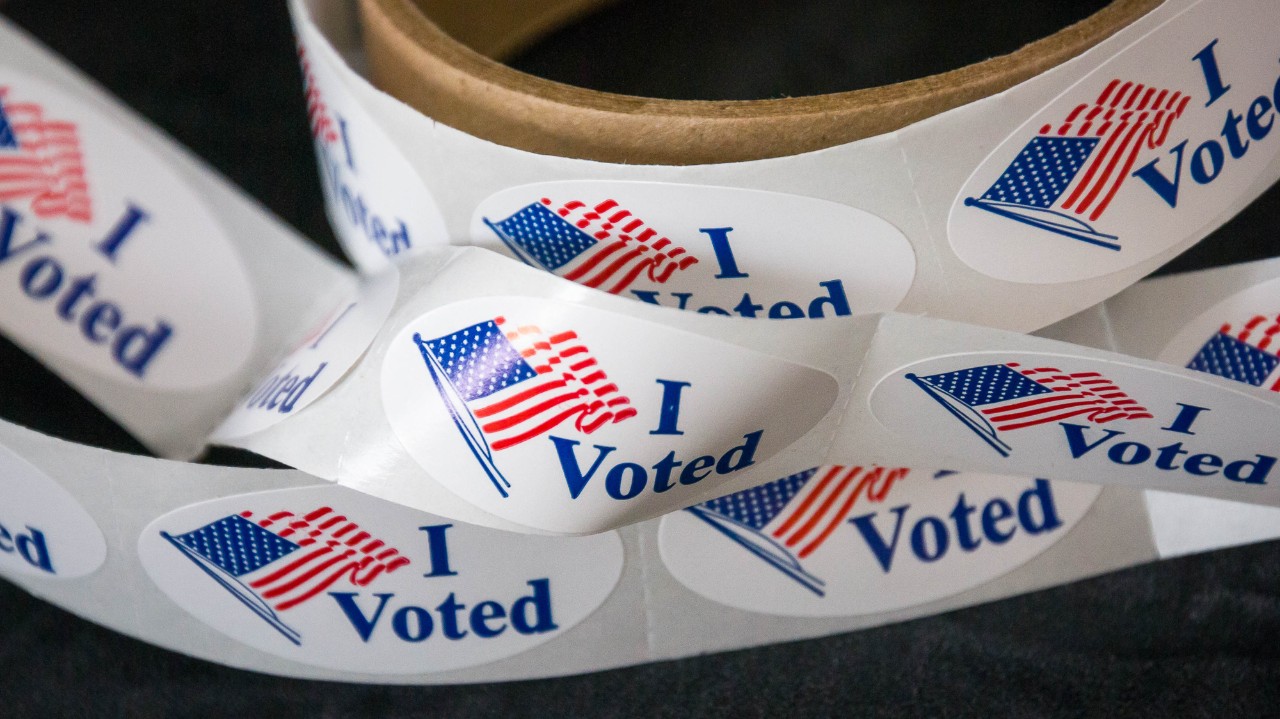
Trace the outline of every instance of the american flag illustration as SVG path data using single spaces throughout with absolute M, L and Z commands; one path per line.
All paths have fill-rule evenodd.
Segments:
M 703 503 L 688 510 L 771 566 L 816 594 L 823 596 L 825 582 L 805 570 L 801 562 L 820 548 L 859 503 L 883 501 L 895 483 L 905 478 L 910 471 L 906 468 L 864 467 L 847 467 L 837 465 L 813 469 Z
M 981 198 L 965 200 L 969 204 L 1036 227 L 1112 249 L 1120 249 L 1115 236 L 1100 233 L 1087 223 L 1100 219 L 1129 175 L 1141 151 L 1159 148 L 1167 141 L 1172 125 L 1186 110 L 1191 98 L 1184 93 L 1113 78 L 1094 102 L 1078 104 L 1059 125 L 1045 124 Z M 1088 217 L 1087 222 L 1073 216 Z
M 1274 391 L 1280 391 L 1280 336 L 1280 315 L 1270 316 L 1256 315 L 1247 321 L 1235 326 L 1225 322 L 1216 334 L 1207 341 L 1187 366 L 1191 369 Z
M 303 83 L 307 114 L 312 133 L 315 138 L 326 144 L 331 144 L 339 139 L 337 128 L 315 80 L 305 47 L 299 44 L 298 49 L 299 60 L 303 77 Z
M 91 205 L 85 168 L 76 125 L 70 122 L 47 119 L 41 104 L 14 100 L 10 87 L 0 87 L 0 203 L 29 198 L 32 213 L 41 218 L 65 217 L 86 224 L 92 220 Z
M 638 414 L 628 399 L 610 379 L 575 331 L 545 332 L 536 325 L 519 325 L 499 316 L 428 341 L 416 334 L 414 338 L 440 393 L 467 443 L 504 497 L 509 484 L 492 463 L 492 454 L 536 438 L 571 420 L 575 429 L 587 435 L 606 425 L 621 422 Z
M 1079 417 L 1098 424 L 1119 420 L 1153 418 L 1152 414 L 1108 379 L 1093 371 L 1068 373 L 1053 367 L 1024 368 L 1016 362 L 978 366 L 922 377 L 909 372 L 906 376 L 1003 455 L 1007 456 L 1011 450 L 999 437 L 999 433 Z
M 410 563 L 409 559 L 330 507 L 321 507 L 302 515 L 283 510 L 257 519 L 250 510 L 230 515 L 180 535 L 160 534 L 229 592 L 295 644 L 300 644 L 300 635 L 281 621 L 278 614 L 309 601 L 342 579 L 356 587 L 367 586 L 376 579 Z
M 520 260 L 581 284 L 616 294 L 624 291 L 642 276 L 655 283 L 666 283 L 674 273 L 684 270 L 699 261 L 686 250 L 648 226 L 640 219 L 611 199 L 592 205 L 576 200 L 557 205 L 547 198 L 542 198 L 501 221 L 483 220 Z

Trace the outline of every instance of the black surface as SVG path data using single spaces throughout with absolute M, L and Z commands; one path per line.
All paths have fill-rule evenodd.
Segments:
M 234 670 L 154 648 L 86 623 L 0 582 L 0 714 L 11 716 L 288 716 L 866 716 L 1071 715 L 1166 716 L 1277 715 L 1280 675 L 1280 552 L 1274 543 L 1155 564 L 946 615 L 853 634 L 554 680 L 456 687 L 381 687 L 285 680 Z M 724 2 L 685 3 L 655 0 L 631 3 L 551 37 L 517 64 L 548 76 L 606 89 L 680 97 L 735 98 L 806 94 L 894 81 L 1004 52 L 1081 16 L 1102 2 Z M 201 156 L 291 224 L 336 253 L 323 213 L 286 12 L 279 3 L 109 3 L 17 0 L 0 9 Z M 140 447 L 77 395 L 8 344 L 0 340 L 0 415 L 78 441 L 136 452 Z M 1170 266 L 1182 270 L 1279 254 L 1280 190 L 1273 190 L 1236 220 Z

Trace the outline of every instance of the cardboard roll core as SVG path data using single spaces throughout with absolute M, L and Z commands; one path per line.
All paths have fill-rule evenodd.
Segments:
M 604 0 L 360 0 L 372 82 L 433 119 L 483 139 L 537 153 L 617 163 L 681 165 L 743 161 L 792 155 L 831 147 L 898 130 L 910 124 L 1007 89 L 1083 53 L 1159 5 L 1161 0 L 1117 0 L 1089 17 L 1014 52 L 943 73 L 883 86 L 825 95 L 742 101 L 669 100 L 600 92 L 547 80 L 512 69 L 499 62 L 550 32 L 610 3 Z

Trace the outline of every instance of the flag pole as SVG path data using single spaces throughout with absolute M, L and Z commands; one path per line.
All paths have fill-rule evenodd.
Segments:
M 225 573 L 218 568 L 210 566 L 210 562 L 204 557 L 200 555 L 165 531 L 160 531 L 161 536 L 177 548 L 190 560 L 242 603 L 294 644 L 301 647 L 301 637 L 299 633 L 285 624 L 263 600 L 246 588 L 237 579 L 221 576 Z
M 804 570 L 800 563 L 783 548 L 778 548 L 779 552 L 787 555 L 785 559 L 749 541 L 739 533 L 739 528 L 762 537 L 766 541 L 773 542 L 751 528 L 739 524 L 716 513 L 706 511 L 697 506 L 685 508 L 716 530 L 820 597 L 825 596 L 823 588 L 826 582 Z M 725 522 L 732 522 L 736 527 L 726 526 Z
M 531 260 L 531 259 L 523 249 L 519 247 L 511 237 L 496 224 L 487 218 L 481 217 L 482 221 L 487 225 L 519 260 L 532 267 L 542 269 L 541 264 Z
M 975 207 L 1024 224 L 1118 252 L 1121 248 L 1117 236 L 1098 232 L 1086 223 L 1063 213 L 1043 208 L 1028 208 L 1024 205 L 977 198 L 965 198 L 964 205 Z M 1031 209 L 1035 211 L 1060 218 L 1065 221 L 1058 222 L 1028 214 Z M 1072 224 L 1080 226 L 1072 228 Z
M 457 404 L 462 404 L 461 412 L 465 412 L 467 417 L 474 421 L 474 417 L 460 399 L 456 400 L 448 391 L 443 383 L 448 381 L 440 376 L 443 372 L 443 368 L 437 369 L 438 362 L 419 333 L 414 333 L 414 339 L 423 357 L 433 381 L 456 426 L 473 455 L 503 498 L 507 498 L 509 494 L 505 488 L 512 486 L 493 461 L 492 452 L 482 434 L 476 438 L 464 425 Z
M 972 431 L 985 441 L 1002 456 L 1007 457 L 1011 452 L 1011 447 L 999 439 L 994 428 L 982 416 L 972 417 L 970 413 L 976 414 L 972 408 L 945 390 L 935 386 L 913 373 L 908 373 L 904 376 L 913 382 L 964 424 Z M 969 411 L 968 413 L 956 406 L 957 403 Z

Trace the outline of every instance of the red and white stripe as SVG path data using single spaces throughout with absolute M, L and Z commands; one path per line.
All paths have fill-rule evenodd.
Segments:
M 1233 338 L 1273 355 L 1280 355 L 1280 316 L 1256 315 L 1237 327 L 1225 322 L 1218 332 Z M 1280 392 L 1280 365 L 1260 384 L 1271 391 Z
M 1237 327 L 1225 322 L 1220 329 L 1221 333 L 1265 351 L 1275 354 L 1280 354 L 1280 322 L 1280 316 L 1256 315 Z
M 299 44 L 298 49 L 299 62 L 301 67 L 307 115 L 313 136 L 326 144 L 330 144 L 337 141 L 339 137 L 336 125 L 317 85 L 305 47 Z
M 1041 128 L 1041 135 L 1050 135 L 1100 138 L 1101 144 L 1083 170 L 1062 206 L 1081 215 L 1089 213 L 1089 220 L 1097 220 L 1107 208 L 1122 184 L 1129 176 L 1140 152 L 1145 149 L 1157 149 L 1167 141 L 1173 122 L 1181 116 L 1190 102 L 1190 97 L 1182 92 L 1150 87 L 1143 84 L 1113 79 L 1103 90 L 1093 104 L 1079 104 L 1055 130 L 1050 124 Z
M 255 521 L 259 526 L 295 543 L 302 548 L 240 579 L 277 610 L 287 610 L 318 595 L 337 582 L 344 579 L 355 587 L 365 587 L 382 574 L 393 572 L 411 562 L 396 549 L 374 537 L 346 517 L 326 506 L 300 516 L 288 511 L 280 511 Z M 255 522 L 251 511 L 243 511 L 240 516 Z
M 675 273 L 696 264 L 698 260 L 685 249 L 646 225 L 643 221 L 611 199 L 592 205 L 576 200 L 569 201 L 556 207 L 548 197 L 539 201 L 576 227 L 599 241 L 596 246 L 580 255 L 569 264 L 561 276 L 572 281 L 615 294 L 625 291 L 643 274 L 654 283 L 663 284 Z
M 835 465 L 819 469 L 783 510 L 763 528 L 764 532 L 783 543 L 799 559 L 804 559 L 821 546 L 845 520 L 859 502 L 882 502 L 894 484 L 907 476 L 910 470 L 906 468 L 864 467 L 859 466 L 849 467 Z
M 981 411 L 997 430 L 1009 430 L 1049 423 L 1075 417 L 1082 417 L 1091 422 L 1099 424 L 1122 419 L 1128 420 L 1154 417 L 1149 411 L 1131 398 L 1111 381 L 1096 372 L 1066 373 L 1056 368 L 1048 367 L 1021 369 L 1017 362 L 1006 365 L 1053 392 L 1010 400 L 1000 404 L 981 407 Z
M 83 157 L 80 147 L 77 128 L 73 123 L 46 119 L 42 107 L 36 103 L 12 101 L 9 87 L 0 87 L 0 104 L 18 143 L 17 149 L 0 148 L 0 203 L 30 198 L 32 213 L 41 218 L 64 217 L 85 224 L 93 218 Z
M 573 330 L 548 335 L 535 325 L 516 325 L 498 316 L 494 321 L 515 349 L 538 375 L 488 397 L 482 406 L 473 407 L 473 413 L 495 451 L 511 447 L 543 434 L 572 418 L 577 431 L 590 434 L 608 423 L 618 423 L 637 414 L 630 401 L 609 378 Z

